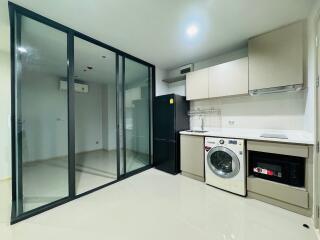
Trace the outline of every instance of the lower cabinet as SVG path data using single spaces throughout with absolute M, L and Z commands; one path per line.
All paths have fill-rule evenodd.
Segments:
M 313 150 L 312 146 L 296 144 L 279 143 L 258 141 L 251 141 L 247 141 L 247 165 L 248 169 L 247 174 L 247 187 L 248 197 L 263 201 L 309 217 L 312 215 L 313 197 Z M 257 175 L 252 171 L 257 164 L 276 171 L 281 170 L 281 178 L 286 179 L 291 179 L 296 181 L 302 178 L 304 183 L 300 186 L 296 186 L 281 182 L 274 179 L 270 179 Z M 304 163 L 303 170 L 304 174 L 300 174 L 294 167 L 299 166 L 297 161 Z M 264 153 L 259 157 L 255 157 L 255 153 Z M 287 164 L 292 163 L 292 170 L 289 170 L 290 165 Z
M 180 149 L 181 153 L 180 156 L 181 166 L 181 170 L 182 174 L 188 177 L 190 177 L 197 180 L 204 181 L 204 137 L 200 136 L 186 135 L 181 135 L 180 138 Z

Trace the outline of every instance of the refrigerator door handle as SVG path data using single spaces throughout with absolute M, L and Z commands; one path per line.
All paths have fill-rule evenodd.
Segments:
M 167 139 L 155 138 L 154 139 L 154 140 L 159 141 L 167 141 Z

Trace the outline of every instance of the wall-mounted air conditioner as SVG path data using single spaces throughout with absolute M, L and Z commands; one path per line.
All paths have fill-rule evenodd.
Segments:
M 75 92 L 82 93 L 88 93 L 89 89 L 89 86 L 87 84 L 79 83 L 75 83 L 74 86 Z M 65 92 L 68 88 L 67 82 L 61 80 L 59 85 L 59 89 L 61 90 L 65 90 Z

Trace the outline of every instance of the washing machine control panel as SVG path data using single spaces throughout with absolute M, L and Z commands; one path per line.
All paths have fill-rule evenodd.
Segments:
M 229 140 L 228 143 L 231 144 L 237 145 L 237 140 Z
M 224 140 L 222 138 L 219 142 L 220 144 L 224 144 Z

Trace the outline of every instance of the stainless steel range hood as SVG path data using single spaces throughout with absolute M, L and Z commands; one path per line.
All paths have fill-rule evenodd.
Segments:
M 303 89 L 303 84 L 297 84 L 295 85 L 291 85 L 278 87 L 268 88 L 261 89 L 249 90 L 249 94 L 252 96 L 266 94 L 274 93 L 287 92 L 294 92 L 299 91 Z

